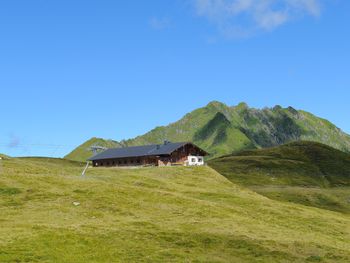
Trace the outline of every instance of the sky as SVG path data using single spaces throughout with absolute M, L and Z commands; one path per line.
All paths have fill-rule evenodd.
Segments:
M 214 100 L 233 106 L 243 101 L 252 107 L 260 108 L 281 105 L 306 110 L 329 120 L 346 132 L 350 133 L 349 113 L 350 109 L 350 0 L 137 0 L 119 1 L 105 0 L 12 0 L 0 2 L 0 112 L 2 120 L 0 127 L 0 152 L 13 156 L 51 156 L 62 157 L 75 147 L 91 137 L 99 137 L 118 140 L 131 138 L 144 133 L 157 126 L 165 125 L 181 118 L 185 114 Z

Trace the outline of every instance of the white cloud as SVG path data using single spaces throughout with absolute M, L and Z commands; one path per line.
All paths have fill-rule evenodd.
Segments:
M 321 12 L 320 1 L 322 0 L 193 0 L 195 5 L 196 11 L 199 16 L 205 17 L 218 26 L 219 30 L 226 35 L 231 36 L 240 36 L 250 34 L 259 30 L 268 31 L 272 30 L 301 15 L 319 16 Z
M 152 17 L 149 22 L 150 26 L 154 29 L 157 30 L 163 30 L 169 27 L 170 25 L 170 19 L 166 18 L 162 18 Z

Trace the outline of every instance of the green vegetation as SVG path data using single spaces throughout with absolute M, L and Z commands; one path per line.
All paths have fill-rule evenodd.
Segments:
M 291 107 L 285 108 L 278 106 L 271 108 L 258 109 L 250 108 L 244 103 L 231 107 L 219 102 L 214 101 L 202 108 L 197 109 L 186 115 L 178 121 L 165 126 L 158 127 L 143 135 L 129 140 L 121 141 L 119 145 L 126 146 L 130 146 L 161 143 L 165 140 L 177 142 L 182 141 L 190 141 L 195 143 L 211 153 L 212 158 L 238 151 L 248 149 L 263 148 L 281 145 L 289 142 L 305 140 L 319 142 L 328 145 L 346 152 L 350 152 L 350 137 L 328 121 L 317 117 L 307 112 L 295 110 Z M 83 161 L 90 157 L 88 152 L 86 152 L 86 143 L 82 147 L 78 147 L 73 153 L 67 156 L 68 159 Z M 100 139 L 100 144 L 103 145 L 109 144 Z M 116 141 L 110 146 L 115 147 Z
M 74 150 L 72 152 L 65 156 L 65 158 L 69 160 L 80 161 L 85 161 L 92 156 L 92 152 L 88 149 L 92 146 L 96 145 L 108 148 L 113 148 L 118 147 L 120 146 L 118 142 L 111 140 L 106 140 L 99 138 L 92 138 L 81 145 Z
M 241 152 L 219 158 L 209 161 L 210 166 L 228 178 L 232 182 L 246 186 L 263 195 L 273 199 L 298 203 L 322 208 L 350 213 L 350 154 L 348 154 L 319 143 L 309 142 L 295 142 L 281 146 L 272 148 L 246 151 Z
M 6 155 L 2 154 L 0 154 L 0 158 L 5 159 L 9 159 L 10 157 Z
M 0 262 L 187 262 L 350 262 L 350 217 L 345 214 L 289 203 L 284 203 L 269 199 L 238 186 L 208 167 L 184 167 L 129 169 L 109 169 L 103 168 L 89 169 L 85 177 L 79 177 L 84 164 L 57 159 L 37 158 L 11 158 L 2 162 L 4 170 L 0 177 Z

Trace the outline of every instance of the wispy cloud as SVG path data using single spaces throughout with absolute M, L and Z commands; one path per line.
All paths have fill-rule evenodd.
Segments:
M 9 141 L 7 145 L 8 148 L 17 148 L 20 144 L 20 138 L 17 136 L 13 134 L 12 134 L 9 136 L 9 138 L 10 136 Z
M 307 15 L 316 17 L 321 14 L 321 0 L 193 0 L 197 14 L 208 19 L 217 26 L 221 33 L 225 34 L 227 36 L 242 36 L 249 35 L 258 31 L 270 31 L 302 15 Z
M 171 23 L 170 24 L 170 19 L 165 17 L 166 18 L 162 18 L 152 17 L 149 21 L 150 26 L 154 29 L 157 30 L 163 30 L 169 27 Z

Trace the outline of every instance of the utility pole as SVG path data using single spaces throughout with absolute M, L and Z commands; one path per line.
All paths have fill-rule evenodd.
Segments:
M 88 161 L 82 173 L 82 177 L 84 177 L 87 169 L 88 169 L 89 165 L 89 163 Z
M 93 156 L 95 155 L 100 151 L 104 151 L 108 149 L 108 148 L 102 146 L 94 145 L 92 146 L 91 146 L 87 149 L 93 152 Z
M 92 151 L 93 155 L 94 156 L 100 152 L 100 151 L 104 151 L 108 149 L 108 148 L 101 146 L 97 145 L 93 145 L 91 146 L 86 150 L 88 151 Z M 87 170 L 89 166 L 89 161 L 87 161 L 87 163 L 81 175 L 83 177 L 84 177 Z

